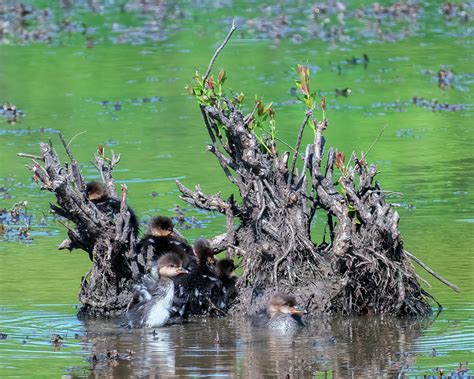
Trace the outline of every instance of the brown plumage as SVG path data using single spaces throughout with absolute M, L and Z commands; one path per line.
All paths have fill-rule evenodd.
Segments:
M 214 264 L 215 263 L 214 254 L 212 248 L 211 248 L 208 240 L 204 238 L 199 238 L 201 239 L 196 240 L 194 246 L 194 253 L 197 257 L 200 265 L 205 265 L 206 263 L 210 264 Z
M 235 266 L 233 260 L 229 259 L 220 259 L 222 260 L 218 260 L 216 266 L 217 274 L 219 278 L 232 278 L 232 274 L 236 267 Z
M 146 253 L 148 247 L 152 246 L 154 251 L 155 256 L 159 257 L 166 253 L 171 252 L 178 254 L 182 261 L 184 266 L 187 267 L 194 260 L 193 249 L 188 245 L 187 241 L 175 232 L 173 223 L 170 218 L 163 216 L 157 216 L 150 220 L 147 233 L 140 241 L 137 245 L 137 249 L 143 253 Z

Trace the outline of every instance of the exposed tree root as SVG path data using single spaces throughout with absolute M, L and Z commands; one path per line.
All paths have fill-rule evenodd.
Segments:
M 203 120 L 211 140 L 207 148 L 216 158 L 227 177 L 239 190 L 241 201 L 237 203 L 233 198 L 223 199 L 220 193 L 213 195 L 205 194 L 199 186 L 192 191 L 177 181 L 182 200 L 196 207 L 226 215 L 227 232 L 210 240 L 215 252 L 227 250 L 229 257 L 241 257 L 243 273 L 238 282 L 240 297 L 233 310 L 246 313 L 262 307 L 273 293 L 279 291 L 290 293 L 310 311 L 353 315 L 389 313 L 395 315 L 431 315 L 430 295 L 421 288 L 410 260 L 414 260 L 453 289 L 458 289 L 434 272 L 404 249 L 398 226 L 399 216 L 386 201 L 383 190 L 375 180 L 377 167 L 366 163 L 367 152 L 359 158 L 354 154 L 347 161 L 342 153 L 330 148 L 324 160 L 324 130 L 329 126 L 324 114 L 324 98 L 321 102 L 323 117 L 317 122 L 313 96 L 309 91 L 308 71 L 300 65 L 301 87 L 309 106 L 299 127 L 295 147 L 283 152 L 278 152 L 273 109 L 258 101 L 250 114 L 244 115 L 241 108 L 241 96 L 230 98 L 221 93 L 225 72 L 220 72 L 216 83 L 210 73 L 215 60 L 235 29 L 235 24 L 214 56 L 204 77 L 197 77 L 198 85 L 188 89 L 198 99 Z M 34 161 L 30 167 L 42 188 L 55 193 L 58 205 L 51 205 L 52 210 L 73 224 L 67 224 L 68 238 L 59 247 L 65 249 L 81 248 L 90 254 L 93 265 L 82 281 L 79 297 L 85 314 L 116 315 L 123 312 L 130 300 L 132 286 L 150 267 L 153 251 L 135 251 L 136 235 L 131 222 L 132 213 L 126 205 L 127 189 L 124 185 L 119 200 L 111 172 L 121 157 L 114 154 L 108 159 L 100 145 L 95 164 L 106 186 L 109 198 L 120 202 L 120 212 L 105 212 L 88 199 L 83 177 L 68 145 L 61 136 L 62 143 L 70 162 L 61 164 L 51 142 L 41 144 L 41 158 L 28 154 L 19 154 Z M 317 209 L 326 213 L 330 242 L 313 243 L 311 225 Z M 302 147 L 302 137 L 309 124 L 314 133 L 314 142 Z M 257 126 L 265 130 L 261 120 L 270 115 L 270 134 L 258 133 Z

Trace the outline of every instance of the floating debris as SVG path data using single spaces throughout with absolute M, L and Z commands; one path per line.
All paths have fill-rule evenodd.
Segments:
M 166 39 L 165 20 L 182 18 L 184 14 L 179 5 L 174 2 L 133 0 L 100 2 L 95 0 L 83 1 L 77 1 L 60 0 L 60 7 L 53 6 L 49 8 L 39 5 L 26 5 L 22 3 L 15 5 L 0 5 L 0 45 L 5 44 L 56 43 L 68 41 L 72 34 L 82 35 L 84 39 L 84 47 L 90 49 L 97 43 L 104 40 L 95 36 L 106 35 L 113 43 L 142 44 L 151 41 L 157 41 Z M 87 19 L 90 13 L 106 15 L 107 22 L 96 28 L 86 25 L 82 20 Z M 118 19 L 123 20 L 122 13 L 129 13 L 131 22 L 127 26 L 118 24 Z
M 8 335 L 9 334 L 1 333 L 0 334 L 0 340 L 4 340 L 7 339 Z
M 51 128 L 40 128 L 38 129 L 16 129 L 12 130 L 6 129 L 0 129 L 0 135 L 17 135 L 15 136 L 26 135 L 36 133 L 55 134 L 59 134 L 60 132 L 61 131 Z
M 63 343 L 63 337 L 61 335 L 57 334 L 52 334 L 51 337 L 51 343 L 55 346 L 61 346 Z
M 92 364 L 92 370 L 101 370 L 106 368 L 110 365 L 114 366 L 122 361 L 132 361 L 134 352 L 130 350 L 121 353 L 114 349 L 114 350 L 103 353 L 91 354 L 87 360 Z
M 336 97 L 341 96 L 345 97 L 349 97 L 352 93 L 352 90 L 349 88 L 345 88 L 341 89 L 335 89 L 335 91 Z
M 413 96 L 413 102 L 416 106 L 431 110 L 434 112 L 437 111 L 460 111 L 465 109 L 465 105 L 461 104 L 455 104 L 441 103 L 437 101 L 439 100 L 433 99 L 431 101 L 423 98 L 419 98 L 415 96 L 414 98 Z
M 6 241 L 11 242 L 15 241 L 23 243 L 31 243 L 32 240 L 31 231 L 32 216 L 27 211 L 27 201 L 22 201 L 17 203 L 16 203 L 8 210 L 4 208 L 0 210 L 0 241 Z
M 368 55 L 364 53 L 362 58 L 360 58 L 352 57 L 352 58 L 347 60 L 347 63 L 354 65 L 363 64 L 365 69 L 366 67 L 367 69 L 368 64 L 370 61 Z
M 440 9 L 446 21 L 450 21 L 454 19 L 457 19 L 463 22 L 468 22 L 471 17 L 470 13 L 472 10 L 471 3 L 466 2 L 462 2 L 458 4 L 449 2 L 443 4 Z
M 0 116 L 4 117 L 8 123 L 13 124 L 15 124 L 19 118 L 23 117 L 24 115 L 23 111 L 20 109 L 18 109 L 16 105 L 8 103 L 4 103 L 0 108 Z
M 443 90 L 452 85 L 452 81 L 453 82 L 455 77 L 453 72 L 449 69 L 445 68 L 443 68 L 438 71 L 437 75 L 438 79 L 438 87 Z

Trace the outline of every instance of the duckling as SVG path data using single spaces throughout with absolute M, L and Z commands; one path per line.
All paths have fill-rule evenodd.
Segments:
M 147 250 L 150 246 L 154 248 L 154 253 L 157 257 L 167 252 L 173 252 L 179 255 L 185 268 L 186 267 L 194 262 L 194 255 L 191 246 L 189 246 L 186 240 L 174 231 L 174 226 L 172 221 L 170 218 L 162 216 L 157 216 L 150 220 L 147 234 L 141 239 L 137 246 L 139 251 Z
M 217 270 L 217 276 L 222 280 L 232 280 L 235 284 L 235 277 L 231 276 L 236 267 L 232 259 L 229 259 L 225 258 L 227 259 L 222 259 L 218 261 L 216 266 Z
M 236 278 L 232 275 L 235 269 L 236 268 L 232 259 L 226 259 L 228 258 L 217 261 L 216 267 L 217 277 L 219 280 L 217 288 L 220 290 L 213 295 L 214 302 L 219 308 L 224 309 L 228 309 L 232 302 L 236 297 L 237 295 L 236 282 Z
M 199 238 L 194 245 L 194 253 L 198 260 L 199 267 L 205 268 L 207 264 L 214 265 L 215 263 L 214 254 L 212 248 L 211 248 L 208 240 L 204 238 Z
M 105 185 L 102 183 L 94 181 L 86 183 L 86 191 L 88 199 L 93 203 L 94 203 L 98 210 L 110 217 L 120 213 L 121 203 L 118 199 L 113 198 L 108 195 Z M 132 228 L 132 232 L 136 238 L 138 234 L 139 230 L 139 226 L 137 218 L 134 211 L 128 206 L 128 210 L 130 214 L 130 224 Z
M 197 259 L 197 263 L 191 269 L 190 274 L 185 277 L 177 278 L 175 282 L 177 286 L 176 293 L 177 296 L 174 303 L 174 309 L 176 313 L 181 316 L 189 314 L 205 314 L 211 306 L 210 301 L 212 302 L 214 289 L 218 280 L 214 268 L 214 258 L 213 251 L 207 239 L 202 238 L 197 240 L 194 245 L 194 253 Z
M 159 258 L 151 273 L 144 277 L 142 283 L 136 286 L 133 298 L 127 310 L 128 325 L 132 328 L 149 327 L 159 327 L 164 325 L 170 318 L 170 311 L 173 303 L 175 288 L 172 278 L 189 272 L 182 267 L 182 261 L 178 254 L 172 253 L 167 253 Z
M 266 327 L 270 329 L 284 331 L 293 331 L 301 329 L 304 325 L 301 316 L 304 312 L 296 307 L 296 301 L 294 297 L 286 294 L 278 293 L 272 296 L 266 310 L 256 315 L 252 321 L 253 326 L 257 326 Z

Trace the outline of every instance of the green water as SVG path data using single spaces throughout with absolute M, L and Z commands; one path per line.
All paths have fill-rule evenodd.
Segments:
M 65 236 L 64 228 L 48 216 L 46 226 L 36 226 L 54 196 L 37 189 L 17 152 L 39 154 L 39 143 L 51 138 L 56 145 L 60 140 L 52 131 L 61 130 L 68 140 L 81 132 L 70 145 L 87 179 L 97 179 L 97 173 L 89 162 L 99 143 L 123 155 L 115 176 L 117 183 L 128 183 L 130 204 L 143 221 L 156 213 L 171 215 L 177 203 L 186 210 L 186 216 L 198 218 L 201 227 L 181 231 L 188 238 L 209 237 L 225 231 L 225 220 L 219 215 L 200 212 L 179 201 L 175 178 L 190 186 L 200 184 L 206 193 L 222 191 L 225 196 L 234 191 L 211 155 L 204 150 L 209 140 L 194 100 L 185 95 L 184 88 L 196 70 L 204 71 L 217 43 L 223 38 L 228 25 L 222 19 L 237 14 L 248 18 L 255 4 L 241 2 L 205 11 L 186 2 L 186 17 L 173 21 L 167 40 L 139 45 L 116 45 L 105 38 L 89 50 L 78 36 L 60 44 L 0 45 L 0 100 L 14 103 L 26 113 L 14 126 L 0 118 L 0 187 L 5 187 L 12 198 L 0 198 L 0 209 L 26 199 L 33 220 L 33 241 L 29 245 L 0 241 L 0 332 L 9 334 L 7 340 L 0 340 L 0 377 L 58 377 L 70 372 L 86 377 L 89 372 L 88 354 L 99 349 L 101 336 L 117 349 L 130 348 L 140 351 L 140 340 L 154 352 L 151 342 L 114 327 L 111 333 L 83 341 L 73 338 L 91 329 L 75 318 L 80 279 L 90 265 L 87 254 L 77 250 L 70 254 L 55 249 Z M 472 22 L 463 26 L 446 24 L 428 3 L 421 34 L 398 42 L 372 43 L 360 38 L 334 47 L 316 40 L 295 44 L 286 39 L 277 44 L 268 39 L 259 39 L 245 30 L 239 32 L 219 58 L 216 68 L 225 67 L 229 76 L 227 88 L 247 93 L 250 105 L 254 92 L 276 103 L 278 137 L 293 145 L 304 112 L 300 104 L 288 103 L 295 75 L 291 68 L 302 62 L 312 66 L 312 86 L 326 96 L 330 124 L 326 132 L 327 146 L 335 146 L 346 153 L 366 151 L 386 123 L 388 127 L 367 158 L 379 166 L 378 178 L 384 189 L 404 193 L 392 201 L 400 203 L 401 229 L 406 248 L 462 290 L 457 295 L 421 270 L 417 272 L 434 286 L 429 291 L 446 308 L 432 324 L 406 337 L 403 326 L 379 329 L 384 339 L 398 338 L 400 347 L 388 349 L 393 356 L 367 359 L 378 340 L 369 336 L 360 346 L 338 328 L 337 347 L 353 357 L 348 361 L 359 378 L 370 364 L 372 377 L 400 371 L 397 367 L 382 369 L 402 354 L 407 352 L 411 375 L 430 373 L 438 367 L 453 371 L 460 361 L 474 362 L 474 227 L 473 131 L 474 83 L 472 36 L 452 32 L 472 28 Z M 203 375 L 248 376 L 261 340 L 235 321 L 219 321 L 216 326 L 226 346 L 220 350 L 208 346 L 214 337 L 213 327 L 200 332 L 198 326 L 175 326 L 163 329 L 165 344 L 156 349 L 164 356 L 181 351 L 203 359 L 176 360 L 174 373 L 157 369 L 156 373 L 195 376 Z M 295 362 L 307 353 L 308 341 L 296 338 L 296 347 L 283 345 L 282 353 L 262 357 L 261 374 L 270 375 L 285 361 Z M 466 106 L 460 112 L 434 112 L 411 104 L 413 96 Z M 461 78 L 444 91 L 437 87 L 436 71 L 446 65 Z M 331 359 L 330 354 L 318 363 L 317 369 L 336 376 L 345 358 Z M 114 376 L 152 374 L 150 362 L 141 362 Z M 371 60 L 367 68 L 345 64 L 346 59 L 367 53 Z M 52 332 L 67 336 L 64 345 L 56 351 L 49 341 Z M 335 97 L 334 88 L 352 87 L 352 97 Z M 114 15 L 89 16 L 92 24 L 101 25 Z M 114 110 L 113 103 L 120 102 L 121 110 Z M 433 347 L 439 352 L 435 358 L 430 355 Z M 213 370 L 204 370 L 212 360 Z M 362 351 L 360 358 L 351 348 Z M 365 326 L 354 323 L 357 331 Z

